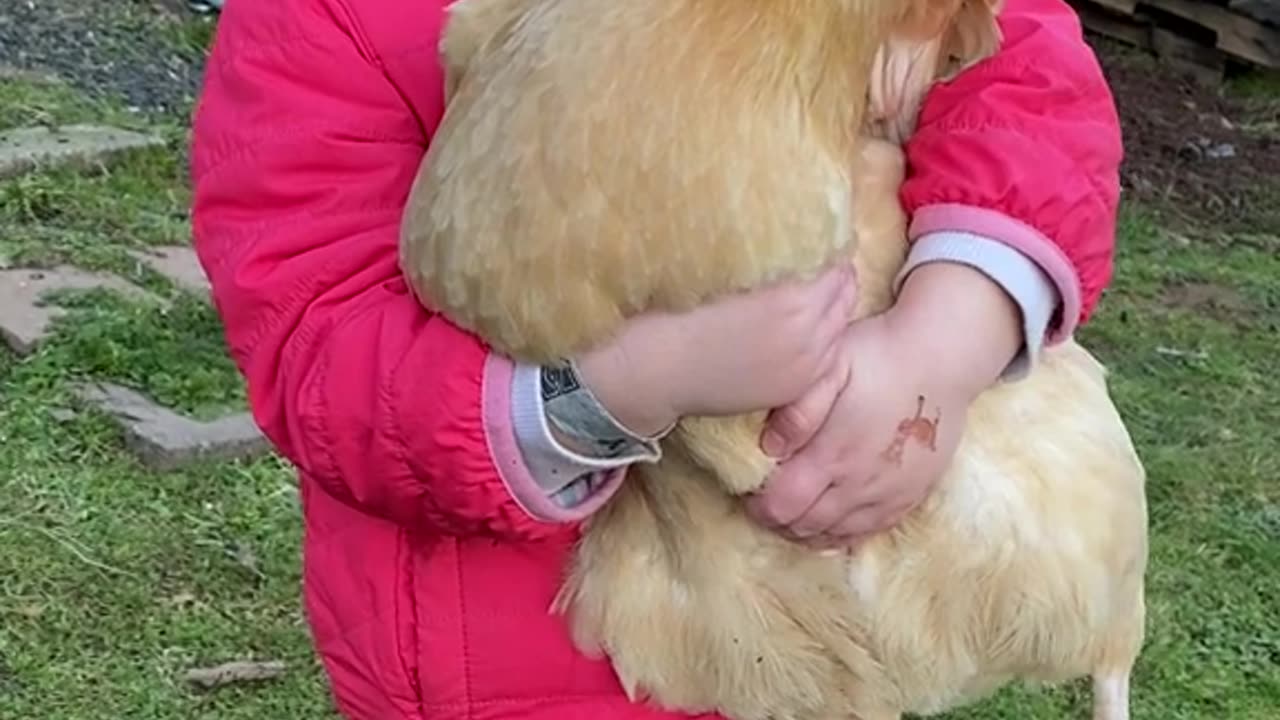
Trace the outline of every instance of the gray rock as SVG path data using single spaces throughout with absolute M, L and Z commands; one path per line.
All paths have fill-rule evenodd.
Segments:
M 158 298 L 114 275 L 87 272 L 68 266 L 60 266 L 41 270 L 26 268 L 0 269 L 0 336 L 18 355 L 27 355 L 33 352 L 38 344 L 47 334 L 54 319 L 65 313 L 65 309 L 42 302 L 46 293 L 57 290 L 87 290 L 99 288 L 114 290 L 138 299 L 149 299 L 160 303 Z
M 194 250 L 187 246 L 164 246 L 131 251 L 129 255 L 167 278 L 182 290 L 194 293 L 208 299 L 210 291 L 210 284 Z
M 11 177 L 47 164 L 89 166 L 106 160 L 118 153 L 143 148 L 163 145 L 164 141 L 158 137 L 117 128 L 92 125 L 68 125 L 55 128 L 39 127 L 21 128 L 0 132 L 0 178 Z
M 1214 159 L 1221 159 L 1232 158 L 1236 156 L 1236 150 L 1235 146 L 1229 143 L 1222 143 L 1206 148 L 1205 153 L 1207 157 Z
M 169 470 L 196 462 L 251 458 L 269 452 L 270 446 L 249 413 L 240 413 L 208 422 L 194 420 L 155 403 L 136 391 L 109 383 L 97 383 L 77 387 L 77 395 L 83 400 L 98 407 L 115 418 L 124 429 L 127 447 L 148 467 L 158 470 Z

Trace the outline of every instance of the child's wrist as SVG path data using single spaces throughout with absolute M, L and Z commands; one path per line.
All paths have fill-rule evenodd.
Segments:
M 512 376 L 510 402 L 510 421 L 521 457 L 532 481 L 543 494 L 559 507 L 570 508 L 593 494 L 608 477 L 630 465 L 641 462 L 655 462 L 661 458 L 661 450 L 657 443 L 627 437 L 625 432 L 611 425 L 609 417 L 593 406 L 591 398 L 582 397 L 581 387 L 571 375 L 566 376 L 559 365 L 542 366 L 517 363 Z M 522 495 L 514 488 L 522 501 L 529 500 L 527 487 Z
M 979 271 L 1001 288 L 1016 305 L 1022 325 L 1021 342 L 1014 359 L 1001 371 L 1000 379 L 1008 381 L 1023 378 L 1035 364 L 1049 332 L 1052 319 L 1063 303 L 1058 287 L 1041 266 L 1024 252 L 1001 241 L 967 232 L 945 230 L 924 234 L 913 242 L 907 261 L 894 281 L 895 294 L 903 282 L 921 267 L 936 263 L 964 265 Z
M 653 440 L 659 438 L 671 429 L 679 417 L 656 394 L 645 389 L 645 384 L 630 368 L 625 354 L 612 347 L 606 347 L 586 353 L 574 361 L 582 381 L 620 428 L 635 437 Z
M 917 267 L 906 279 L 894 305 L 889 311 L 891 324 L 909 356 L 927 364 L 931 372 L 970 400 L 997 381 L 1024 345 L 1021 315 L 1018 305 L 1001 286 L 977 269 L 959 263 L 935 262 Z

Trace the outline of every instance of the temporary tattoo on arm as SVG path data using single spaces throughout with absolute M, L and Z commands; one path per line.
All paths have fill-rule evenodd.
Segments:
M 941 411 L 939 407 L 933 419 L 923 418 L 923 410 L 925 399 L 922 395 L 917 397 L 917 408 L 913 417 L 903 419 L 898 425 L 895 436 L 890 444 L 882 453 L 882 458 L 900 467 L 906 442 L 913 439 L 920 444 L 928 448 L 931 452 L 936 451 L 937 430 L 941 417 Z

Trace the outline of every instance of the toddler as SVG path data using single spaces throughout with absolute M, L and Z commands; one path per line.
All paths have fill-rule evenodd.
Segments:
M 444 108 L 437 45 L 446 16 L 444 0 L 235 0 L 224 7 L 193 129 L 194 239 L 258 424 L 298 469 L 305 520 L 304 577 L 307 618 L 341 713 L 357 720 L 674 720 L 680 716 L 627 701 L 607 660 L 582 656 L 571 643 L 564 618 L 548 613 L 581 525 L 625 479 L 627 466 L 657 457 L 657 439 L 682 415 L 774 410 L 761 444 L 783 462 L 750 504 L 754 516 L 777 531 L 816 545 L 848 544 L 891 525 L 925 495 L 956 448 L 968 402 L 995 381 L 1017 382 L 1045 345 L 1061 341 L 1088 318 L 1111 274 L 1121 144 L 1113 100 L 1076 17 L 1062 0 L 1006 0 L 1001 52 L 930 93 L 907 151 L 910 173 L 902 191 L 913 247 L 891 311 L 845 326 L 856 279 L 840 271 L 725 299 L 683 315 L 637 316 L 614 341 L 562 366 L 539 368 L 514 363 L 414 300 L 398 268 L 398 226 L 411 183 Z M 912 445 L 895 461 L 882 451 L 923 394 L 939 414 L 934 453 Z

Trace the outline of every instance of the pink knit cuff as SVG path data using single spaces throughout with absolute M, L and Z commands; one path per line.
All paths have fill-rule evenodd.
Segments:
M 963 264 L 977 269 L 1002 288 L 1018 307 L 1022 318 L 1023 340 L 1021 349 L 1001 374 L 1001 379 L 1009 382 L 1025 378 L 1035 366 L 1040 355 L 1051 319 L 1061 305 L 1055 286 L 1037 264 L 1018 250 L 999 241 L 969 233 L 946 231 L 924 235 L 914 241 L 906 262 L 895 280 L 895 295 L 909 274 L 922 265 L 935 262 L 946 262 Z
M 492 352 L 486 361 L 482 386 L 482 397 L 485 433 L 489 451 L 496 469 L 508 492 L 519 506 L 533 518 L 541 521 L 569 523 L 584 519 L 600 508 L 617 490 L 626 474 L 626 467 L 601 471 L 601 476 L 588 496 L 570 507 L 561 506 L 534 478 L 522 455 L 513 424 L 512 393 L 515 367 L 512 361 Z
M 909 230 L 909 237 L 913 240 L 932 233 L 951 232 L 969 233 L 1001 242 L 1018 250 L 1036 263 L 1048 276 L 1055 286 L 1062 301 L 1062 309 L 1056 326 L 1051 327 L 1046 345 L 1060 344 L 1071 336 L 1077 325 L 1081 309 L 1081 291 L 1079 279 L 1072 263 L 1055 243 L 1033 227 L 1003 213 L 985 208 L 960 204 L 943 203 L 924 206 L 915 211 Z
M 583 478 L 641 462 L 657 462 L 661 457 L 661 448 L 657 442 L 636 443 L 619 450 L 617 454 L 603 454 L 593 455 L 571 449 L 561 442 L 552 431 L 545 400 L 542 396 L 542 367 L 517 362 L 513 370 L 511 401 L 513 430 L 523 459 L 533 478 L 545 492 L 554 496 L 560 504 L 577 504 L 582 493 L 568 490 L 571 484 L 595 486 L 596 482 L 582 483 Z

